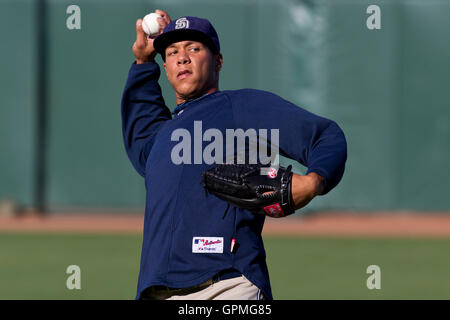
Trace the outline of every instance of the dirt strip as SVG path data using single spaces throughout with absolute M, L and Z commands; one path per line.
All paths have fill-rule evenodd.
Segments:
M 0 231 L 49 232 L 66 232 L 89 233 L 138 233 L 143 231 L 143 216 L 137 215 L 113 215 L 97 214 L 93 215 L 79 214 L 68 214 L 58 215 L 54 214 L 47 216 L 9 217 L 0 217 Z
M 303 235 L 338 236 L 403 237 L 450 237 L 450 215 L 438 215 L 434 214 L 430 215 L 394 214 L 363 214 L 359 215 L 351 214 L 342 214 L 336 215 L 327 214 L 293 219 L 285 218 L 283 222 L 279 219 L 272 219 L 265 225 L 264 230 L 265 234 L 272 235 Z
M 325 213 L 303 216 L 292 216 L 280 219 L 267 218 L 262 235 L 325 236 L 377 236 L 384 237 L 388 236 L 397 237 L 450 237 L 450 213 L 431 213 L 423 214 L 374 212 L 370 214 L 364 213 L 359 214 L 353 213 Z M 36 216 L 16 217 L 0 217 L 0 231 L 29 232 L 66 232 L 89 233 L 125 233 L 140 234 L 143 230 L 143 216 L 134 214 L 111 215 L 99 214 L 68 214 L 58 215 L 54 214 L 43 217 Z

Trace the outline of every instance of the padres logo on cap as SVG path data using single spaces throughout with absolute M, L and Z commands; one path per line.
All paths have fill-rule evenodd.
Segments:
M 189 20 L 186 20 L 188 19 L 184 17 L 182 18 L 181 18 L 177 20 L 176 19 L 175 25 L 176 23 L 175 29 L 178 29 L 189 28 Z

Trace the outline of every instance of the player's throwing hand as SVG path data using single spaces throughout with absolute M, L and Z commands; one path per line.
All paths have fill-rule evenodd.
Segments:
M 136 22 L 136 40 L 133 45 L 132 50 L 136 58 L 136 63 L 139 64 L 145 63 L 151 61 L 153 61 L 157 53 L 154 48 L 153 44 L 155 36 L 151 38 L 145 34 L 142 25 L 142 19 L 138 19 Z M 155 13 L 159 14 L 163 18 L 158 18 L 158 22 L 160 26 L 160 29 L 158 35 L 162 33 L 164 29 L 171 21 L 169 15 L 165 11 L 161 10 L 155 10 Z

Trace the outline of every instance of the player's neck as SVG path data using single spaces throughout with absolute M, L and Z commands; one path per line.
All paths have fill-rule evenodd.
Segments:
M 218 91 L 218 87 L 214 87 L 210 89 L 203 92 L 202 93 L 188 96 L 185 96 L 176 94 L 176 103 L 177 105 L 188 102 L 189 101 L 195 100 L 199 98 L 212 93 Z

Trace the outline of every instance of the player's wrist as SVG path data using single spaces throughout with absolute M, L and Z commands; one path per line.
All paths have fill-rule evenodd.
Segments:
M 153 62 L 153 60 L 148 60 L 136 59 L 136 64 L 143 64 L 151 62 Z
M 292 197 L 294 204 L 295 209 L 299 209 L 305 206 L 316 196 L 322 193 L 323 189 L 323 178 L 316 173 L 312 172 L 307 175 L 302 175 L 294 174 L 292 178 Z
M 324 178 L 318 174 L 314 172 L 310 172 L 310 173 L 306 175 L 306 176 L 310 178 L 312 192 L 314 196 L 316 196 L 322 194 L 324 189 Z
M 155 51 L 155 53 L 150 55 L 146 57 L 138 58 L 136 58 L 136 64 L 142 64 L 150 62 L 154 62 L 155 61 L 156 53 Z

